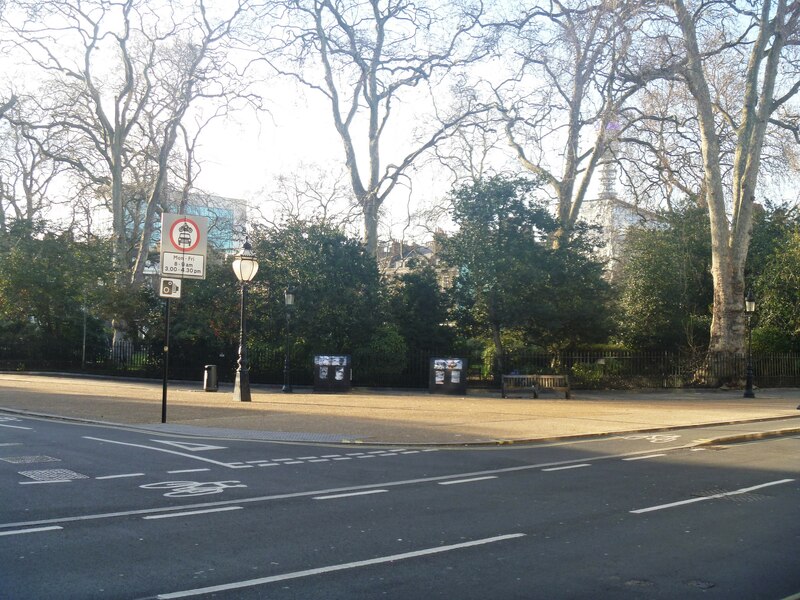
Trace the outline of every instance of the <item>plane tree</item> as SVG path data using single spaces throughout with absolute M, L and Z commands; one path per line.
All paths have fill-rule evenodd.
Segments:
M 791 155 L 791 148 L 799 142 L 796 98 L 800 87 L 800 65 L 798 54 L 800 39 L 800 4 L 786 0 L 766 0 L 756 3 L 704 1 L 690 4 L 680 0 L 665 0 L 651 6 L 649 21 L 643 31 L 650 36 L 644 65 L 634 77 L 647 82 L 673 82 L 684 86 L 691 101 L 692 118 L 685 123 L 694 128 L 699 150 L 695 166 L 700 176 L 696 196 L 708 214 L 711 249 L 711 271 L 714 289 L 709 351 L 713 354 L 734 354 L 743 352 L 745 336 L 744 297 L 746 290 L 745 269 L 751 237 L 754 207 L 763 190 L 763 173 L 769 166 L 768 138 L 784 140 L 783 155 Z M 679 165 L 671 164 L 671 170 L 676 173 Z
M 320 95 L 327 105 L 333 126 L 341 142 L 352 193 L 363 216 L 364 242 L 369 254 L 376 255 L 380 211 L 397 186 L 405 182 L 414 165 L 471 114 L 480 109 L 470 106 L 456 113 L 448 112 L 437 98 L 447 93 L 449 77 L 482 56 L 492 36 L 480 36 L 479 20 L 482 8 L 480 4 L 368 0 L 284 0 L 264 5 L 258 27 L 269 32 L 269 39 L 259 39 L 264 58 L 271 70 Z M 409 112 L 407 101 L 427 108 Z M 283 42 L 276 44 L 275 27 L 281 29 Z

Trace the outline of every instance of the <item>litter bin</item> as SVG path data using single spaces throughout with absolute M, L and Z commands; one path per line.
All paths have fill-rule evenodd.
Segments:
M 352 376 L 351 359 L 350 355 L 338 356 L 325 355 L 325 356 L 314 356 L 314 392 L 349 392 L 352 384 Z
M 214 392 L 218 391 L 218 384 L 217 365 L 205 365 L 204 370 L 204 391 L 209 392 Z
M 433 393 L 465 395 L 467 388 L 467 360 L 460 358 L 431 358 L 430 366 L 429 392 Z

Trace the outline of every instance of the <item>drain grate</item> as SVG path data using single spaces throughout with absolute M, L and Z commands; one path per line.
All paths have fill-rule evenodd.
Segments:
M 48 456 L 18 456 L 16 457 L 0 457 L 0 460 L 13 464 L 29 464 L 47 462 L 60 462 L 60 459 Z
M 24 471 L 18 473 L 36 481 L 58 481 L 84 479 L 88 479 L 88 476 L 76 472 L 68 469 L 45 469 L 47 470 Z

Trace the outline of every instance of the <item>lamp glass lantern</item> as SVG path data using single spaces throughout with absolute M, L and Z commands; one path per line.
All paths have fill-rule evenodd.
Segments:
M 232 268 L 238 280 L 243 283 L 248 283 L 252 281 L 258 272 L 259 264 L 252 250 L 252 247 L 248 241 L 245 241 L 241 249 L 232 262 Z
M 751 314 L 755 312 L 756 303 L 754 295 L 752 290 L 749 290 L 745 300 L 745 309 L 746 313 Z

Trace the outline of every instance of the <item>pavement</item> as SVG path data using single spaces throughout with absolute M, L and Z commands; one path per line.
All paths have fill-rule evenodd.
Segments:
M 204 392 L 201 382 L 169 382 L 167 394 L 167 423 L 161 423 L 162 385 L 160 381 L 23 373 L 0 373 L 0 413 L 60 418 L 93 423 L 116 424 L 173 434 L 272 441 L 409 445 L 493 445 L 569 439 L 610 434 L 627 434 L 716 425 L 731 425 L 730 435 L 739 440 L 754 436 L 800 434 L 800 388 L 756 389 L 756 399 L 742 398 L 742 390 L 704 390 L 574 391 L 569 401 L 555 393 L 543 393 L 535 400 L 525 395 L 503 399 L 497 390 L 469 390 L 466 396 L 436 395 L 424 390 L 378 390 L 354 389 L 347 394 L 315 393 L 309 388 L 295 388 L 294 393 L 283 393 L 278 386 L 252 385 L 252 402 L 234 402 L 231 386 L 221 385 L 218 392 Z

